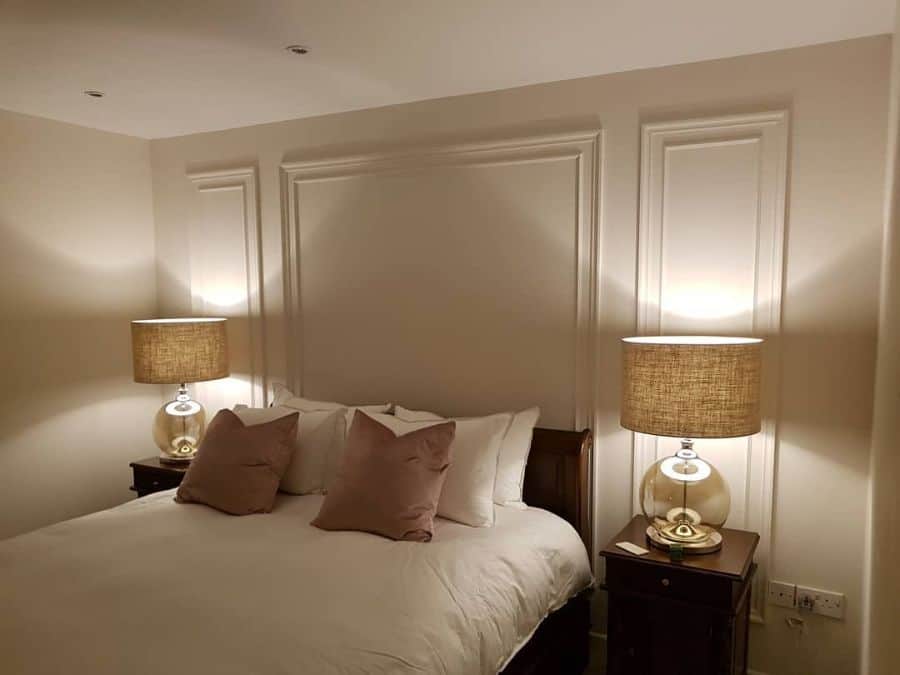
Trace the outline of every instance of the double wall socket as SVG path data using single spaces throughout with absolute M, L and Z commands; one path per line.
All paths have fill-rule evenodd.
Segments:
M 796 599 L 798 608 L 812 611 L 813 613 L 837 619 L 843 619 L 844 613 L 844 594 L 806 587 L 798 586 L 796 590 Z
M 771 580 L 768 585 L 768 602 L 777 606 L 797 609 L 838 619 L 843 619 L 845 599 L 843 594 L 806 587 Z

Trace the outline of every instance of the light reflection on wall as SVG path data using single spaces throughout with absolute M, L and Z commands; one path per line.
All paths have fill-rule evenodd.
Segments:
M 230 377 L 194 385 L 196 398 L 205 406 L 209 420 L 221 409 L 226 408 L 231 409 L 236 404 L 252 405 L 252 387 L 249 363 L 249 345 L 247 341 L 247 316 L 248 296 L 245 288 L 246 280 L 229 282 L 199 284 L 193 291 L 193 304 L 198 314 L 209 315 L 220 315 L 228 318 L 227 324 L 229 344 Z
M 662 304 L 665 309 L 665 322 L 667 330 L 673 325 L 692 325 L 704 332 L 710 332 L 706 326 L 692 323 L 698 321 L 714 321 L 718 325 L 725 322 L 733 324 L 735 320 L 750 316 L 753 309 L 746 289 L 735 288 L 715 282 L 683 284 L 675 288 L 664 288 Z
M 227 284 L 220 284 L 209 288 L 199 289 L 194 293 L 195 307 L 198 303 L 209 311 L 226 315 L 246 312 L 247 296 L 245 289 Z
M 661 288 L 661 333 L 672 335 L 735 335 L 752 336 L 754 290 L 741 283 L 725 283 L 721 280 L 691 281 L 682 279 L 675 283 L 670 283 Z M 746 515 L 746 493 L 747 467 L 745 456 L 748 445 L 748 438 L 710 439 L 695 440 L 698 451 L 721 471 L 732 493 L 732 507 L 729 519 L 730 526 L 742 526 Z M 680 439 L 661 437 L 645 437 L 651 443 L 656 443 L 658 457 L 673 454 L 679 447 Z

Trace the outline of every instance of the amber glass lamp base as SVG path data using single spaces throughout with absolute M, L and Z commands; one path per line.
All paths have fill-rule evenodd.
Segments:
M 643 478 L 640 489 L 641 507 L 648 524 L 647 537 L 652 545 L 663 550 L 678 548 L 685 554 L 709 553 L 721 549 L 722 537 L 718 531 L 726 522 L 730 507 L 730 492 L 727 484 L 718 471 L 711 463 L 701 458 L 693 449 L 693 440 L 683 439 L 681 448 L 673 455 L 659 460 L 648 469 Z
M 154 441 L 160 450 L 160 461 L 166 463 L 181 464 L 190 462 L 193 458 L 205 431 L 206 417 L 205 409 L 200 403 L 191 399 L 184 384 L 182 384 L 175 399 L 164 404 L 156 414 L 153 426 Z

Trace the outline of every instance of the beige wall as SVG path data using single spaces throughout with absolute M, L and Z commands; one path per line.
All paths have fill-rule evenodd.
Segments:
M 900 473 L 900 158 L 898 140 L 900 133 L 900 47 L 895 42 L 893 52 L 890 100 L 888 162 L 885 201 L 885 221 L 881 300 L 871 468 L 872 485 L 871 500 L 871 567 L 869 579 L 869 614 L 867 624 L 867 675 L 890 675 L 896 671 L 900 662 L 900 643 L 897 639 L 897 627 L 900 620 L 900 575 L 897 570 L 900 557 L 900 492 L 896 489 Z
M 153 453 L 148 425 L 159 402 L 159 390 L 131 383 L 129 319 L 155 313 L 155 252 L 148 142 L 34 117 L 0 111 L 0 370 L 3 385 L 0 391 L 0 538 L 107 507 L 129 499 L 130 471 L 127 462 Z
M 266 372 L 271 380 L 288 378 L 288 349 L 285 342 L 282 228 L 279 170 L 281 163 L 378 151 L 417 150 L 423 146 L 603 128 L 603 151 L 598 332 L 596 336 L 597 535 L 606 540 L 632 515 L 632 435 L 618 428 L 619 338 L 636 331 L 639 146 L 643 122 L 782 109 L 790 111 L 789 162 L 781 344 L 780 401 L 770 577 L 847 593 L 846 621 L 809 617 L 802 635 L 787 629 L 784 609 L 766 607 L 766 624 L 753 626 L 751 664 L 755 670 L 776 675 L 844 675 L 857 672 L 860 657 L 865 533 L 874 368 L 890 38 L 877 37 L 755 56 L 618 74 L 151 142 L 161 308 L 165 314 L 187 313 L 192 308 L 191 263 L 204 257 L 203 246 L 186 244 L 197 209 L 197 189 L 186 173 L 254 166 L 258 177 Z M 367 271 L 377 270 L 380 257 L 394 266 L 373 288 L 396 291 L 402 280 L 447 294 L 454 274 L 465 274 L 466 289 L 482 288 L 493 299 L 499 279 L 484 267 L 448 268 L 444 287 L 432 273 L 397 272 L 402 258 L 388 245 L 418 217 L 423 227 L 434 227 L 419 191 L 410 200 L 415 212 L 398 214 L 396 195 L 387 211 L 379 211 L 378 185 L 362 183 L 360 200 L 343 204 L 349 209 L 364 207 L 382 224 L 400 221 L 399 230 L 369 229 L 353 218 L 332 217 L 334 228 L 352 222 L 353 249 L 336 247 L 338 230 L 309 229 L 343 206 L 323 189 L 314 192 L 299 237 L 332 236 L 316 243 L 325 256 L 353 250 Z M 369 313 L 365 322 L 350 323 L 325 302 L 333 290 L 340 309 L 363 307 L 337 273 L 311 264 L 315 278 L 301 292 L 325 318 L 304 311 L 303 350 L 319 344 L 317 355 L 327 355 L 329 340 L 350 353 L 360 373 L 375 373 L 371 363 L 385 355 L 384 314 Z M 462 388 L 414 391 L 412 376 L 404 370 L 394 379 L 362 380 L 346 373 L 339 382 L 316 371 L 307 394 L 391 399 L 453 411 L 467 408 Z M 445 336 L 439 345 L 451 345 L 455 331 L 475 330 L 486 309 L 478 306 L 468 318 L 462 305 L 453 305 L 457 323 L 427 334 Z M 507 407 L 523 396 L 522 390 L 493 390 L 477 401 L 483 407 Z M 557 383 L 528 364 L 541 397 L 570 382 Z M 550 326 L 551 363 L 561 358 L 553 327 L 572 319 L 568 304 Z M 502 216 L 530 226 L 529 237 L 540 231 L 512 202 Z M 554 200 L 573 177 L 560 174 L 550 181 L 546 199 Z M 364 341 L 346 331 L 369 332 L 379 348 L 360 354 Z M 494 348 L 504 324 L 491 318 L 486 342 Z M 491 199 L 507 190 L 505 174 L 494 172 Z M 564 264 L 548 284 L 553 292 L 573 270 Z M 561 293 L 548 292 L 534 301 L 543 310 L 558 301 Z M 430 170 L 414 175 L 417 187 L 431 189 Z M 505 300 L 520 298 L 520 289 L 510 285 L 503 291 Z M 526 237 L 524 245 L 530 257 L 542 244 Z M 360 295 L 370 290 L 354 270 L 353 278 Z M 400 370 L 408 365 L 389 350 L 387 354 Z M 441 202 L 435 221 L 455 206 Z M 560 253 L 548 239 L 547 260 Z M 536 347 L 515 346 L 532 359 Z M 559 423 L 569 400 L 553 412 Z M 477 346 L 464 334 L 469 354 Z M 503 250 L 491 239 L 496 260 Z M 541 198 L 533 184 L 528 199 Z

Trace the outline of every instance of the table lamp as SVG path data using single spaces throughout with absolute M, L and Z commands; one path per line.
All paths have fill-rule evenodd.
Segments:
M 705 553 L 721 549 L 722 536 L 718 531 L 727 519 L 730 507 L 730 491 L 720 473 L 694 450 L 693 439 L 749 436 L 761 430 L 760 403 L 761 339 L 736 337 L 662 336 L 623 339 L 623 391 L 620 423 L 624 428 L 647 434 L 682 438 L 681 448 L 672 456 L 657 461 L 646 472 L 640 485 L 640 504 L 648 524 L 647 535 L 652 545 L 666 550 L 679 545 L 684 553 Z
M 187 389 L 187 383 L 223 378 L 229 375 L 226 323 L 225 318 L 181 318 L 131 321 L 134 381 L 142 383 L 180 385 L 175 399 L 164 404 L 156 414 L 153 426 L 153 438 L 161 452 L 160 461 L 168 463 L 190 463 L 205 432 L 206 416 L 203 405 L 191 399 Z

